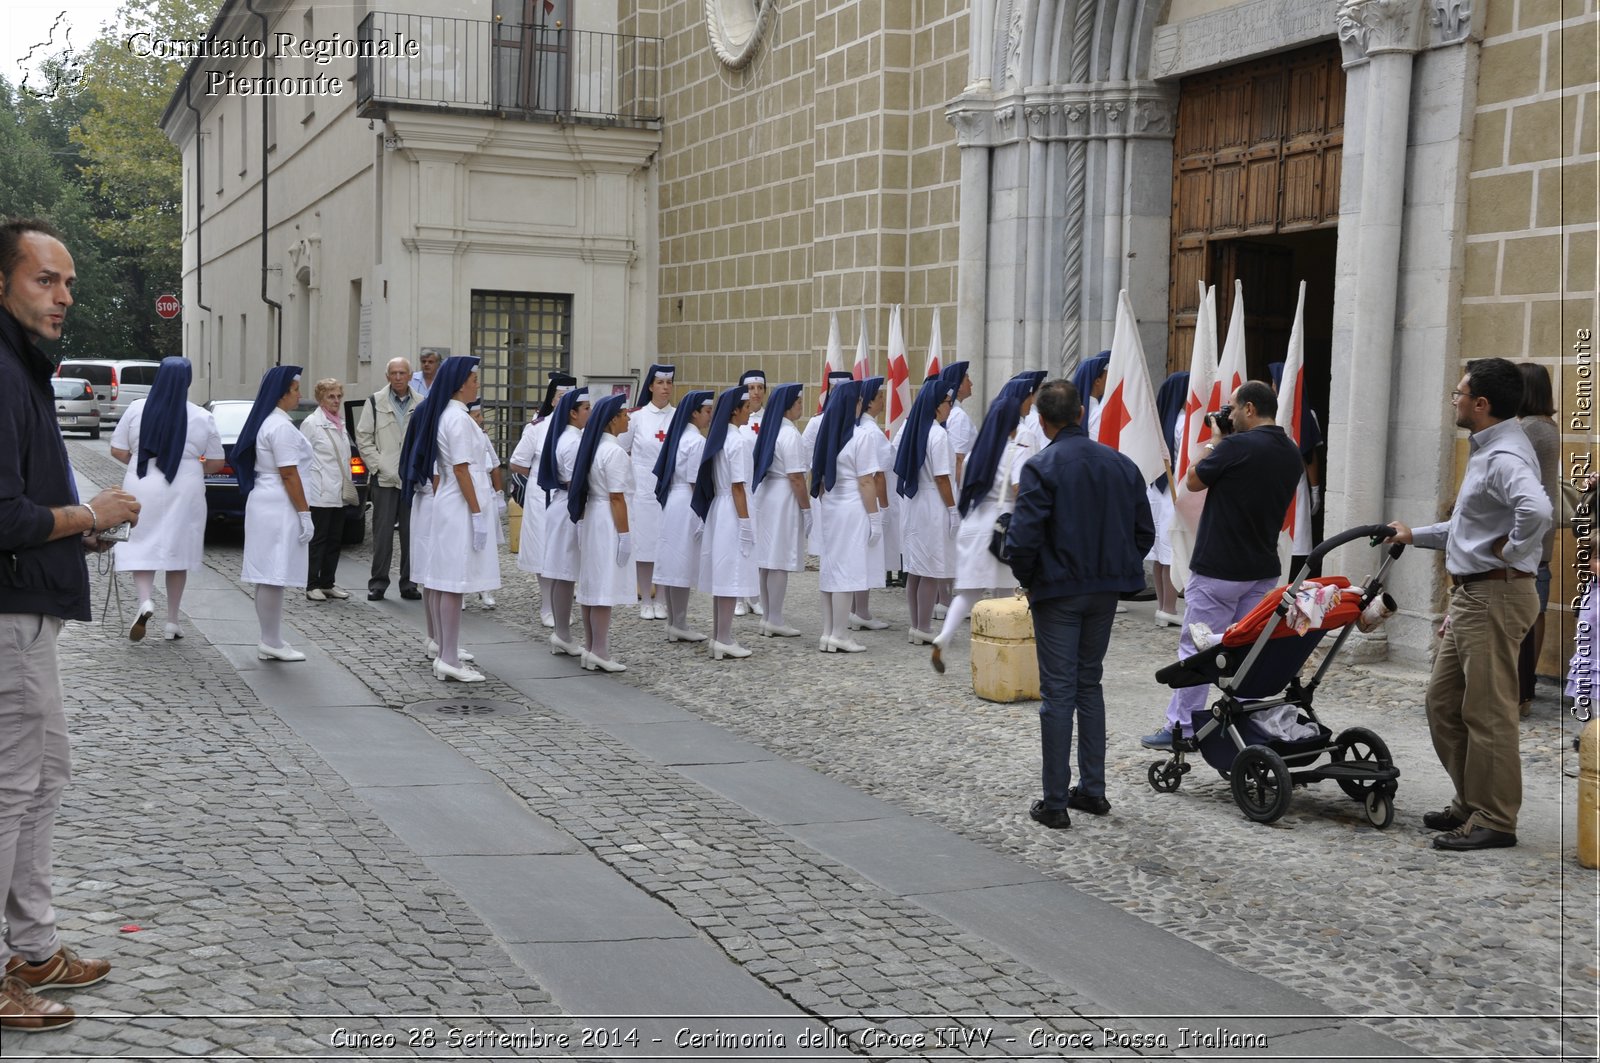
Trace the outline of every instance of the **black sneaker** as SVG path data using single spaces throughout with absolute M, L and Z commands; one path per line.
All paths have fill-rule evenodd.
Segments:
M 1050 829 L 1069 829 L 1071 825 L 1070 815 L 1066 809 L 1050 809 L 1045 807 L 1042 800 L 1033 803 L 1029 811 L 1030 818 L 1044 826 Z
M 1071 787 L 1069 791 L 1067 804 L 1069 808 L 1084 811 L 1096 816 L 1104 816 L 1109 814 L 1111 807 L 1110 802 L 1103 796 L 1093 796 L 1085 794 L 1077 787 Z

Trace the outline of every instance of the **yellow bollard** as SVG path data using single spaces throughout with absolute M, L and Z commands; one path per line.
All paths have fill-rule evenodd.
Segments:
M 516 502 L 514 498 L 509 498 L 507 502 L 508 522 L 508 545 L 511 553 L 518 553 L 520 548 L 520 537 L 523 514 L 523 507 Z
M 972 616 L 971 660 L 974 691 L 980 698 L 997 702 L 1009 702 L 1040 699 L 1039 677 L 1032 617 L 1025 599 L 1014 597 L 981 601 L 975 606 Z
M 1578 858 L 1581 866 L 1589 868 L 1600 867 L 1600 717 L 1589 721 L 1582 732 L 1579 745 L 1580 760 L 1578 830 Z

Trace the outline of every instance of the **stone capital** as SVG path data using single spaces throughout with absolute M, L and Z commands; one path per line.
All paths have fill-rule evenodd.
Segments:
M 1429 21 L 1431 29 L 1429 35 L 1429 45 L 1435 47 L 1463 43 L 1473 35 L 1473 6 L 1471 0 L 1429 0 Z
M 1346 67 L 1383 54 L 1413 54 L 1422 48 L 1425 28 L 1428 24 L 1422 0 L 1341 0 L 1336 15 L 1337 30 Z

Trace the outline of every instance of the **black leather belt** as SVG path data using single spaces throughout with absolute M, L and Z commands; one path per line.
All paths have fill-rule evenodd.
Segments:
M 1456 587 L 1468 584 L 1490 580 L 1497 580 L 1508 581 L 1516 579 L 1533 579 L 1535 574 L 1507 568 L 1475 573 L 1460 576 L 1451 575 L 1451 586 Z

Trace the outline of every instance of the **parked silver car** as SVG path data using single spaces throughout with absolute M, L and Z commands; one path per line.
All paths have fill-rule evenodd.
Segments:
M 102 423 L 114 426 L 133 402 L 148 395 L 160 363 L 147 360 L 71 359 L 61 362 L 57 377 L 82 377 L 94 387 Z
M 63 432 L 76 431 L 86 431 L 91 439 L 98 439 L 101 434 L 101 410 L 93 388 L 90 382 L 80 377 L 55 377 L 52 381 L 58 426 Z

